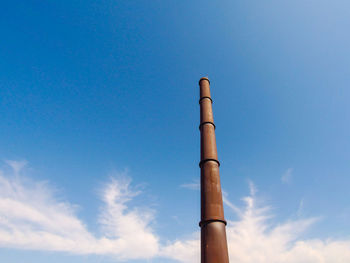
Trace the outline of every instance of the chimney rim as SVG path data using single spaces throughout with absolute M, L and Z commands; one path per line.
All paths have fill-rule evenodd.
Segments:
M 199 84 L 200 86 L 200 82 L 203 80 L 207 80 L 209 83 L 210 85 L 210 81 L 208 77 L 202 77 L 201 79 L 200 77 Z

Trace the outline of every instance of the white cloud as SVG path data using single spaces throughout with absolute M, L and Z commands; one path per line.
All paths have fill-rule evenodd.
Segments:
M 184 240 L 176 240 L 176 241 L 166 245 L 162 248 L 159 254 L 159 256 L 163 257 L 164 258 L 168 258 L 182 262 L 188 263 L 191 262 L 191 263 L 200 262 L 200 236 L 199 232 L 196 232 L 191 235 L 188 239 Z
M 312 218 L 292 220 L 285 222 L 273 224 L 271 209 L 269 206 L 258 206 L 256 201 L 259 201 L 255 195 L 256 189 L 252 183 L 249 183 L 250 187 L 250 196 L 243 198 L 245 206 L 242 210 L 227 200 L 227 194 L 224 194 L 224 203 L 238 215 L 238 220 L 234 221 L 228 219 L 227 234 L 230 262 L 245 263 L 278 263 L 282 262 L 287 263 L 339 263 L 350 262 L 350 240 L 314 239 L 302 239 L 302 233 L 318 220 L 317 218 Z M 193 245 L 199 239 L 186 239 L 182 241 L 178 241 L 172 246 L 168 256 L 185 263 L 196 262 L 200 261 L 193 256 L 199 254 L 198 246 Z
M 131 190 L 130 185 L 131 180 L 127 178 L 123 180 L 110 179 L 112 180 L 107 186 L 104 192 L 103 199 L 105 206 L 99 220 L 106 236 L 104 239 L 104 247 L 107 243 L 111 249 L 104 252 L 118 251 L 119 257 L 123 259 L 142 258 L 149 258 L 155 256 L 158 252 L 159 247 L 158 238 L 154 233 L 150 225 L 151 221 L 153 220 L 154 216 L 152 211 L 138 208 L 131 209 L 127 206 L 127 202 L 140 193 Z
M 288 168 L 282 176 L 281 179 L 282 183 L 287 184 L 291 183 L 293 168 Z
M 131 189 L 129 180 L 117 180 L 113 179 L 106 186 L 102 193 L 104 204 L 100 218 L 103 233 L 102 237 L 97 237 L 88 231 L 84 223 L 77 217 L 74 206 L 68 203 L 60 202 L 53 194 L 53 190 L 45 183 L 32 181 L 24 177 L 1 174 L 0 179 L 0 246 L 24 249 L 63 251 L 78 254 L 104 254 L 111 255 L 118 259 L 144 259 L 154 257 L 158 252 L 158 237 L 154 234 L 150 224 L 153 214 L 149 211 L 144 211 L 136 208 L 130 209 L 126 203 L 139 193 Z M 14 168 L 14 174 L 21 170 Z
M 199 262 L 200 249 L 199 230 L 185 238 L 163 244 L 159 242 L 159 238 L 152 228 L 153 211 L 130 206 L 129 201 L 141 193 L 132 189 L 130 179 L 111 179 L 109 183 L 105 185 L 101 195 L 104 204 L 99 215 L 99 223 L 101 227 L 101 236 L 91 233 L 76 214 L 76 207 L 70 203 L 59 201 L 47 183 L 33 181 L 18 174 L 23 166 L 15 164 L 13 174 L 4 173 L 0 171 L 0 246 L 22 249 L 60 251 L 78 254 L 96 254 L 113 256 L 116 261 L 136 259 L 144 260 L 159 257 L 165 261 L 170 259 L 180 262 L 187 263 Z M 237 213 L 237 220 L 228 219 L 227 234 L 230 258 L 230 262 L 245 263 L 281 263 L 339 263 L 350 262 L 350 240 L 316 239 L 304 239 L 303 234 L 318 218 L 298 219 L 280 223 L 274 223 L 273 215 L 269 206 L 259 205 L 254 184 L 250 182 L 250 195 L 242 199 L 246 205 L 242 208 L 230 202 L 224 193 L 224 201 L 226 206 Z

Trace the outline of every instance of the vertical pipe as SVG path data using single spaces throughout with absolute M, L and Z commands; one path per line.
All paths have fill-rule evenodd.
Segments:
M 226 235 L 226 222 L 224 218 L 222 195 L 220 183 L 219 168 L 220 164 L 218 160 L 215 133 L 215 126 L 213 118 L 212 105 L 212 100 L 210 94 L 210 82 L 208 78 L 202 78 L 199 80 L 200 92 L 200 119 L 201 147 L 201 160 L 199 165 L 201 169 L 201 220 L 199 224 L 201 228 L 201 263 L 229 263 Z

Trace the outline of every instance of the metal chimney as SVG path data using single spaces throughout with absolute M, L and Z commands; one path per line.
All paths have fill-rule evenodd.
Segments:
M 226 222 L 224 218 L 224 214 L 219 172 L 219 168 L 220 164 L 218 160 L 215 133 L 215 126 L 213 118 L 212 105 L 212 100 L 210 94 L 210 82 L 208 78 L 204 77 L 199 80 L 200 92 L 200 119 L 201 147 L 201 160 L 199 164 L 201 171 L 201 220 L 199 224 L 201 228 L 201 263 L 229 263 L 226 235 Z

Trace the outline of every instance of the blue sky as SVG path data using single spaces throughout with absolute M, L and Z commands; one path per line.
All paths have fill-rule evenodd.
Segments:
M 257 1 L 64 1 L 3 1 L 0 19 L 1 40 L 0 51 L 0 260 L 6 262 L 120 262 L 196 262 L 198 254 L 199 193 L 197 187 L 199 176 L 199 130 L 198 79 L 204 76 L 210 77 L 219 157 L 221 164 L 221 180 L 225 196 L 225 214 L 228 221 L 228 235 L 231 261 L 236 262 L 350 262 L 350 194 L 348 190 L 350 182 L 349 104 L 350 62 L 350 3 L 346 1 L 279 1 L 275 0 Z

